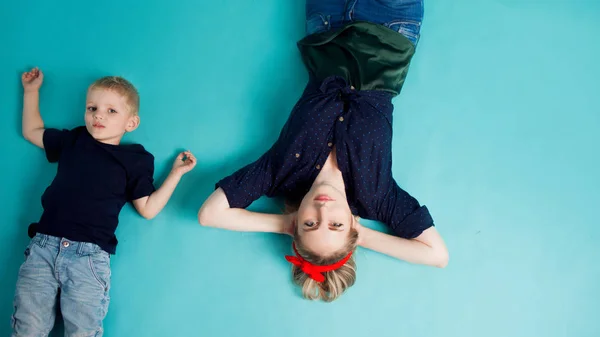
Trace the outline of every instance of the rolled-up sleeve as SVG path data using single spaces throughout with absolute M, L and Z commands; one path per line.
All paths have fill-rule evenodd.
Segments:
M 216 188 L 222 188 L 224 192 L 231 208 L 246 208 L 254 201 L 267 193 L 273 184 L 273 176 L 271 166 L 270 150 L 264 154 L 256 161 L 240 169 L 231 175 L 222 179 L 216 184 Z
M 422 205 L 413 197 L 401 188 L 394 180 L 386 196 L 379 204 L 377 215 L 377 219 L 390 227 L 395 235 L 403 238 L 410 239 L 418 237 L 422 232 L 434 225 L 432 217 L 426 206 Z

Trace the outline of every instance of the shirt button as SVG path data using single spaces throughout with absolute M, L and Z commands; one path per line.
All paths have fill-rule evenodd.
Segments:
M 68 241 L 64 241 L 63 243 L 63 247 L 67 248 L 68 246 L 69 248 L 70 244 Z
M 338 121 L 339 120 L 341 122 L 345 121 L 344 120 L 344 118 L 343 117 L 339 117 Z
M 333 143 L 332 145 L 332 142 L 330 142 L 326 145 L 329 147 L 332 147 Z
M 316 165 L 316 167 L 318 170 L 322 167 L 320 165 Z
M 352 90 L 355 90 L 355 87 L 354 86 L 350 86 L 351 91 Z
M 300 156 L 299 152 L 298 154 L 297 152 L 295 155 L 296 158 L 299 158 Z

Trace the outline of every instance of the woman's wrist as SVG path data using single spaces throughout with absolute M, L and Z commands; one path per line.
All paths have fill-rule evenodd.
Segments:
M 365 243 L 368 238 L 367 237 L 369 234 L 369 229 L 362 226 L 357 220 L 354 224 L 354 229 L 358 232 L 358 236 L 357 245 L 362 246 L 364 246 Z
M 295 213 L 284 214 L 282 217 L 281 232 L 279 233 L 284 234 L 291 236 L 293 236 L 293 235 L 295 224 L 295 217 L 296 213 L 294 212 Z

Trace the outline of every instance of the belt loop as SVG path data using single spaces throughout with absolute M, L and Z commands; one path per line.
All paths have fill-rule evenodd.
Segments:
M 48 240 L 48 235 L 44 234 L 37 234 L 41 236 L 39 243 L 39 246 L 43 248 L 44 248 Z
M 77 251 L 76 250 L 77 255 L 82 256 L 83 254 L 83 248 L 85 244 L 84 242 L 78 242 L 78 246 Z

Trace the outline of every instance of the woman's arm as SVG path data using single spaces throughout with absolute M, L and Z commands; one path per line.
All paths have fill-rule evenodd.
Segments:
M 358 245 L 411 263 L 428 265 L 443 268 L 448 264 L 449 257 L 447 249 L 443 240 L 436 229 L 432 226 L 424 231 L 417 237 L 413 239 L 406 239 L 379 232 L 357 224 L 359 235 Z
M 252 212 L 245 209 L 237 208 L 231 208 L 224 192 L 222 188 L 218 188 L 212 193 L 199 210 L 198 217 L 199 223 L 204 226 L 220 228 L 236 231 L 253 232 L 267 232 L 283 234 L 289 234 L 290 230 L 291 220 L 290 216 L 278 214 L 271 214 Z

